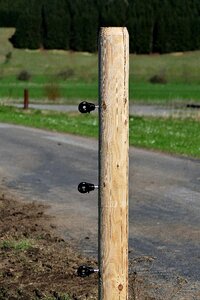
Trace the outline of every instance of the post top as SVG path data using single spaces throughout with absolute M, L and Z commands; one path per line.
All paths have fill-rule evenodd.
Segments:
M 101 27 L 100 30 L 100 35 L 108 36 L 113 35 L 123 35 L 128 34 L 128 31 L 126 27 Z

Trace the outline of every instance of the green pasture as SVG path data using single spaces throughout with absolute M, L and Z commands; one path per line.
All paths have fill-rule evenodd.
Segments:
M 130 144 L 137 147 L 155 150 L 173 154 L 176 154 L 200 158 L 200 146 L 199 123 L 200 116 L 197 115 L 185 118 L 181 117 L 178 118 L 174 117 L 167 118 L 147 117 L 138 117 L 130 116 Z M 98 138 L 98 119 L 96 115 L 92 114 L 84 115 L 77 113 L 65 113 L 45 111 L 35 110 L 25 110 L 17 108 L 5 106 L 0 106 L 0 122 L 10 123 L 32 127 L 41 128 L 59 132 L 69 133 L 91 137 Z
M 24 88 L 28 88 L 30 93 L 30 98 L 32 102 L 54 101 L 65 103 L 74 103 L 78 99 L 96 99 L 98 96 L 98 57 L 97 53 L 93 54 L 87 53 L 57 50 L 41 50 L 14 49 L 7 39 L 14 33 L 14 29 L 10 29 L 0 28 L 0 98 L 6 101 L 21 101 L 23 97 L 23 92 Z M 200 101 L 200 51 L 183 53 L 175 53 L 163 55 L 130 55 L 130 100 L 135 102 L 146 103 L 157 103 L 161 104 L 170 103 L 184 103 Z M 23 71 L 28 72 L 31 76 L 30 81 L 21 81 L 16 78 Z M 149 79 L 155 77 L 160 83 L 150 83 Z
M 33 76 L 31 82 L 18 82 L 12 75 L 1 80 L 0 81 L 0 98 L 7 101 L 16 102 L 23 101 L 23 90 L 28 87 L 31 103 L 39 102 L 42 103 L 46 102 L 71 104 L 80 102 L 80 99 L 97 100 L 98 98 L 98 86 L 97 82 L 86 83 L 83 81 L 68 80 L 65 82 L 57 80 L 54 76 Z M 130 101 L 145 104 L 152 104 L 150 103 L 159 104 L 178 104 L 195 102 L 200 100 L 200 85 L 196 84 L 187 85 L 179 83 L 178 84 L 170 83 L 164 86 L 159 84 L 155 85 L 148 83 L 138 83 L 130 82 Z

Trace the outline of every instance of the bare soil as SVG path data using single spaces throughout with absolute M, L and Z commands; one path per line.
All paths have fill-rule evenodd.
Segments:
M 82 278 L 78 277 L 76 272 L 78 267 L 83 264 L 96 267 L 98 263 L 93 259 L 89 259 L 79 254 L 69 243 L 57 236 L 53 218 L 46 213 L 47 207 L 42 204 L 25 202 L 4 191 L 0 193 L 0 300 L 35 300 L 39 299 L 58 300 L 70 300 L 97 299 L 98 281 L 98 275 L 92 275 L 86 278 Z M 182 278 L 177 278 L 176 282 L 171 283 L 167 282 L 159 282 L 152 278 L 137 274 L 133 271 L 130 275 L 129 282 L 130 289 L 129 294 L 129 299 L 133 300 L 182 299 L 200 299 L 198 293 L 190 296 L 182 290 L 188 282 Z M 131 262 L 132 266 L 132 270 L 134 270 L 134 265 L 145 261 L 150 265 L 154 259 L 149 257 L 142 257 Z
M 85 258 L 80 255 L 67 243 L 62 239 L 57 236 L 53 223 L 53 218 L 45 214 L 46 206 L 34 203 L 23 203 L 4 194 L 0 198 L 0 299 L 27 299 L 50 299 L 65 299 L 67 294 L 71 296 L 69 299 L 96 299 L 97 295 L 97 275 L 82 279 L 76 275 L 77 267 L 83 264 L 87 264 L 96 266 L 96 262 Z M 11 244 L 15 243 L 17 246 L 24 243 L 29 245 L 23 248 L 18 249 Z

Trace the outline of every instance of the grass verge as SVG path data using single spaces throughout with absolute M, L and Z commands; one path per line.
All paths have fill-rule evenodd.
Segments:
M 130 145 L 142 148 L 150 149 L 169 153 L 200 158 L 200 137 L 199 133 L 200 123 L 200 119 L 198 115 L 186 118 L 182 117 L 159 118 L 157 117 L 130 117 Z M 96 138 L 98 135 L 98 119 L 96 115 L 83 115 L 76 113 L 65 113 L 34 110 L 29 110 L 25 111 L 14 107 L 0 106 L 0 122 L 4 122 L 33 127 L 51 130 L 54 131 L 68 133 Z
M 12 240 L 5 240 L 0 243 L 0 248 L 6 250 L 6 249 L 9 250 L 14 249 L 12 250 L 20 251 L 24 251 L 30 249 L 32 246 L 32 244 L 30 240 L 26 239 L 22 239 L 18 241 Z

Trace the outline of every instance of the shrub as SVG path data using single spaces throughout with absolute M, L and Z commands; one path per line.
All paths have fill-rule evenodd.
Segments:
M 59 85 L 55 83 L 49 83 L 51 84 L 47 84 L 44 89 L 45 89 L 45 94 L 49 100 L 53 100 L 54 101 L 58 99 L 59 97 L 60 99 L 60 92 Z
M 12 52 L 8 52 L 5 56 L 5 63 L 7 63 L 11 60 L 12 56 Z
M 23 81 L 29 81 L 31 79 L 31 75 L 28 71 L 24 70 L 23 70 L 17 75 L 17 79 Z
M 73 69 L 69 68 L 67 69 L 62 71 L 57 74 L 57 77 L 63 80 L 66 80 L 74 76 L 75 73 Z
M 150 83 L 155 84 L 166 84 L 167 82 L 166 78 L 164 74 L 156 74 L 150 78 L 149 81 Z

